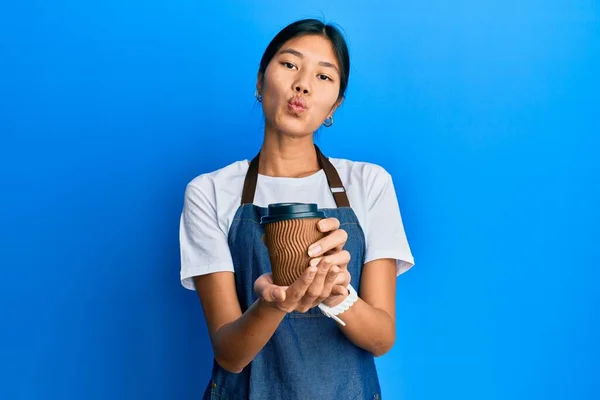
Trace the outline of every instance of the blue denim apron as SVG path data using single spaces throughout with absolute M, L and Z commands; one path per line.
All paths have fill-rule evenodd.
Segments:
M 204 399 L 269 400 L 275 399 L 292 400 L 361 400 L 380 399 L 380 387 L 373 355 L 356 346 L 347 339 L 334 320 L 325 316 L 315 307 L 305 313 L 293 312 L 286 315 L 272 337 L 249 365 L 239 374 L 227 372 L 214 361 L 211 380 L 204 394 Z M 253 289 L 254 281 L 261 275 L 271 271 L 268 251 L 262 239 L 264 230 L 260 223 L 261 216 L 265 215 L 267 209 L 252 205 L 258 174 L 258 155 L 250 165 L 245 181 L 241 204 L 236 213 L 229 232 L 228 241 L 234 263 L 236 290 L 243 313 L 258 299 Z M 348 267 L 354 288 L 359 289 L 365 249 L 365 238 L 357 217 L 351 208 L 337 171 L 315 145 L 320 166 L 324 171 L 338 208 L 323 209 L 327 217 L 336 217 L 349 236 L 344 248 L 351 253 L 351 261 Z

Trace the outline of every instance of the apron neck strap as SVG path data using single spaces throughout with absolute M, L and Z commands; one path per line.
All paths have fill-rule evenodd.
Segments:
M 321 169 L 323 169 L 327 179 L 328 184 L 334 198 L 337 207 L 349 207 L 350 205 L 345 189 L 338 173 L 334 166 L 331 163 L 322 153 L 316 144 L 315 148 L 319 165 Z M 255 194 L 258 176 L 260 151 L 251 162 L 245 178 L 242 196 L 242 205 L 253 203 Z

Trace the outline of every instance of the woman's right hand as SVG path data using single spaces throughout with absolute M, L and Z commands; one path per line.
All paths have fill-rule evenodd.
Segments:
M 318 287 L 319 291 L 318 297 L 326 298 L 335 293 L 337 289 L 346 289 L 337 287 L 337 283 L 346 279 L 345 275 L 348 271 L 335 266 L 327 269 L 326 276 L 321 277 L 315 282 L 318 270 L 316 266 L 309 266 L 300 277 L 289 286 L 280 286 L 273 284 L 272 273 L 266 273 L 260 276 L 254 283 L 254 290 L 264 302 L 284 312 L 289 313 L 293 311 L 297 311 L 303 313 L 315 306 L 315 297 L 314 289 Z

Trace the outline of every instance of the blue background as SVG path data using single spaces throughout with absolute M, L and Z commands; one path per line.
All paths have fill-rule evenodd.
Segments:
M 600 124 L 600 4 L 591 0 L 466 1 L 417 0 L 377 2 L 319 1 L 289 2 L 115 1 L 4 2 L 0 10 L 0 263 L 3 277 L 0 281 L 0 399 L 198 399 L 210 373 L 211 354 L 202 312 L 195 293 L 184 290 L 179 283 L 178 225 L 185 184 L 197 175 L 256 154 L 262 140 L 262 113 L 253 96 L 259 59 L 272 36 L 292 20 L 314 16 L 339 23 L 346 32 L 353 62 L 346 102 L 336 115 L 334 127 L 320 130 L 318 142 L 327 155 L 379 163 L 393 175 L 416 266 L 398 279 L 398 336 L 394 350 L 377 360 L 385 399 L 597 399 L 600 395 L 600 321 L 598 315 L 600 193 L 598 156 Z

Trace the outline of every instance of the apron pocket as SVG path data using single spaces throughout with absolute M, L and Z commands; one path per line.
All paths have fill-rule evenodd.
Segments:
M 230 391 L 222 385 L 217 384 L 214 381 L 210 383 L 210 394 L 207 398 L 206 395 L 204 400 L 244 400 L 243 398 L 234 393 Z

